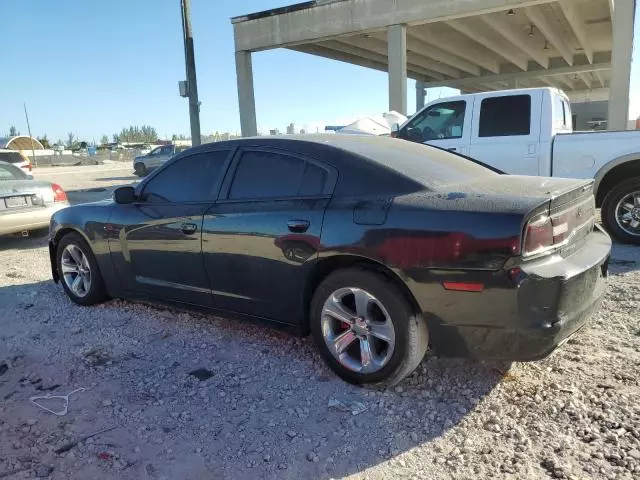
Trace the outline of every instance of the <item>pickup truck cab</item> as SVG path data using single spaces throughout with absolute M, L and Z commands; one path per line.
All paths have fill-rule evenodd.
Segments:
M 509 174 L 594 179 L 594 193 L 606 229 L 620 241 L 640 245 L 640 131 L 619 131 L 573 132 L 571 106 L 566 93 L 554 88 L 533 88 L 479 93 L 439 99 L 428 104 L 395 130 L 393 136 L 416 142 L 426 143 L 471 157 Z

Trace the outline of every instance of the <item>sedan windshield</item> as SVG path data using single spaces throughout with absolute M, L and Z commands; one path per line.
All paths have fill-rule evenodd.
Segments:
M 15 180 L 26 180 L 30 178 L 22 171 L 18 168 L 8 164 L 4 163 L 0 163 L 0 181 Z

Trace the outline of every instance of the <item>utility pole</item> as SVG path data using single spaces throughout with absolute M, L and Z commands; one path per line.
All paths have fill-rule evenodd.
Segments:
M 37 166 L 37 161 L 35 153 L 34 143 L 33 138 L 31 133 L 29 120 L 26 106 L 26 102 L 23 102 L 23 103 L 25 114 L 28 130 L 29 135 L 31 142 L 32 151 L 34 166 L 38 167 Z
M 180 0 L 181 7 L 184 47 L 185 53 L 187 94 L 189 99 L 190 122 L 192 146 L 196 146 L 201 144 L 199 109 L 194 51 L 193 38 L 191 26 L 190 7 L 190 0 Z

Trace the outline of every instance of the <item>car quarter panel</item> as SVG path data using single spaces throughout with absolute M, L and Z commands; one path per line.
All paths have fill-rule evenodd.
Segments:
M 491 319 L 492 313 L 503 312 L 505 307 L 517 312 L 517 304 L 505 290 L 513 288 L 501 267 L 518 252 L 524 214 L 520 213 L 471 212 L 424 208 L 401 199 L 387 199 L 391 205 L 385 225 L 354 223 L 354 208 L 362 204 L 362 198 L 335 198 L 326 213 L 322 238 L 321 258 L 347 254 L 374 261 L 392 269 L 411 291 L 421 310 L 448 318 L 460 318 L 454 321 L 477 322 L 477 296 L 460 296 L 458 292 L 447 292 L 442 286 L 444 281 L 480 282 L 484 285 L 483 300 L 486 299 L 486 316 Z M 465 309 L 475 314 L 468 316 L 459 313 Z M 379 202 L 371 202 L 376 208 Z
M 114 206 L 113 201 L 107 200 L 99 202 L 78 205 L 58 211 L 51 217 L 49 239 L 50 251 L 54 253 L 57 244 L 62 236 L 72 231 L 80 234 L 90 246 L 98 264 L 109 294 L 114 297 L 122 295 L 110 255 L 108 240 L 113 234 L 113 227 L 109 222 Z M 51 259 L 55 263 L 55 254 Z

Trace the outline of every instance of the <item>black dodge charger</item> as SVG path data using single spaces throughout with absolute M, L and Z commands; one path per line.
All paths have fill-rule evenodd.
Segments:
M 49 243 L 53 277 L 76 304 L 91 305 L 111 297 L 144 299 L 203 309 L 221 314 L 273 322 L 312 335 L 324 360 L 345 381 L 361 384 L 393 385 L 415 370 L 430 345 L 435 354 L 525 361 L 543 358 L 586 323 L 603 295 L 611 241 L 595 221 L 595 207 L 591 181 L 503 175 L 479 163 L 436 148 L 390 138 L 337 135 L 251 138 L 208 144 L 182 152 L 135 187 L 118 187 L 113 200 L 69 207 L 52 217 Z

